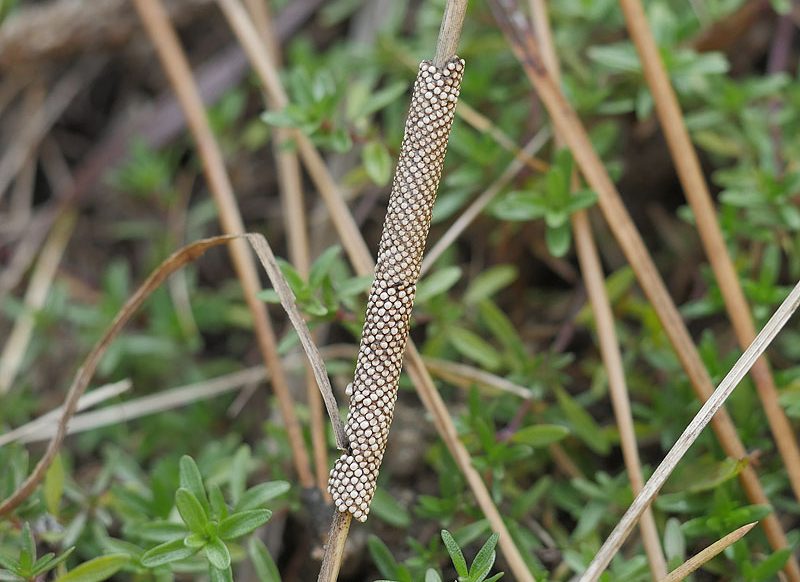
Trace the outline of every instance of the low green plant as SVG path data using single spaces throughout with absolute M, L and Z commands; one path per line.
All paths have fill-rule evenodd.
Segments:
M 155 568 L 188 559 L 201 552 L 205 557 L 212 582 L 233 580 L 229 543 L 250 533 L 266 523 L 273 513 L 269 510 L 260 507 L 264 498 L 265 484 L 246 491 L 232 509 L 227 504 L 218 486 L 213 486 L 207 489 L 196 464 L 190 456 L 183 456 L 180 462 L 180 486 L 175 494 L 175 505 L 185 528 L 181 535 L 152 548 L 141 555 L 141 564 L 148 568 Z

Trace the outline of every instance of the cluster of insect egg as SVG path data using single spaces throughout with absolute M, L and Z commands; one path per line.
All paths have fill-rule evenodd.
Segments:
M 338 511 L 351 513 L 359 521 L 366 521 L 387 441 L 392 418 L 414 296 L 439 181 L 465 63 L 456 56 L 440 69 L 428 61 L 422 62 L 417 76 L 380 244 L 374 282 L 370 290 L 364 327 L 353 382 L 348 388 L 351 404 L 345 430 L 351 450 L 337 460 L 330 475 L 329 489 Z

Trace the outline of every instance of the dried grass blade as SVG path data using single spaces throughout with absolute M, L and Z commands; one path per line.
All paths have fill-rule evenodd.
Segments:
M 753 522 L 740 527 L 709 546 L 685 562 L 666 576 L 659 582 L 679 582 L 723 551 L 746 535 L 759 522 Z
M 678 439 L 607 539 L 583 575 L 580 580 L 586 582 L 596 580 L 620 548 L 642 514 L 684 455 L 752 366 L 764 352 L 800 305 L 800 281 L 780 306 L 752 343 L 738 360 Z

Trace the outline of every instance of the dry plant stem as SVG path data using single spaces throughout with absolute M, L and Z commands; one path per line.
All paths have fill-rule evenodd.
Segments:
M 659 582 L 679 582 L 698 569 L 723 551 L 746 535 L 758 522 L 754 522 L 740 527 L 709 546 L 685 562 L 666 576 Z
M 173 272 L 188 262 L 196 258 L 208 249 L 222 242 L 227 242 L 230 237 L 218 237 L 214 239 L 207 239 L 188 246 L 175 253 L 165 262 L 166 266 L 151 274 L 129 299 L 94 346 L 73 379 L 63 405 L 63 411 L 55 434 L 48 445 L 46 451 L 31 473 L 11 495 L 0 503 L 0 516 L 7 514 L 32 494 L 56 455 L 66 434 L 69 420 L 75 412 L 80 398 L 83 394 L 96 368 L 110 343 L 130 319 L 152 290 L 156 288 Z
M 623 458 L 634 495 L 642 489 L 644 483 L 631 410 L 630 401 L 618 339 L 615 331 L 613 314 L 605 286 L 605 279 L 586 210 L 582 210 L 571 215 L 576 249 L 584 282 L 595 320 L 601 356 L 607 373 L 610 395 L 619 432 Z M 557 85 L 561 82 L 560 68 L 553 39 L 547 8 L 544 0 L 530 0 L 531 15 L 544 62 Z M 640 526 L 642 539 L 653 579 L 661 579 L 667 574 L 667 567 L 652 510 L 648 508 L 642 515 Z M 556 147 L 563 147 L 562 135 L 556 133 Z M 573 176 L 573 188 L 578 181 L 577 176 Z
M 737 361 L 711 396 L 703 405 L 662 461 L 609 536 L 580 580 L 586 582 L 596 580 L 602 573 L 621 546 L 642 513 L 649 505 L 663 484 L 704 428 L 713 418 L 742 379 L 767 348 L 800 305 L 800 281 L 792 290 L 745 352 Z M 792 569 L 786 569 L 787 576 L 792 576 Z
M 85 432 L 110 425 L 117 425 L 142 417 L 174 409 L 234 391 L 252 383 L 259 383 L 268 379 L 269 375 L 263 366 L 256 366 L 229 374 L 184 386 L 175 387 L 151 395 L 133 399 L 97 410 L 74 415 L 70 421 L 67 432 L 68 435 Z M 51 439 L 56 432 L 59 418 L 48 421 L 42 417 L 9 433 L 0 437 L 0 445 L 17 440 L 24 443 L 30 443 Z M 81 398 L 81 402 L 86 398 L 95 394 L 97 389 Z
M 0 395 L 6 394 L 12 385 L 23 362 L 33 332 L 35 320 L 34 316 L 44 305 L 64 251 L 71 237 L 77 217 L 75 211 L 68 211 L 57 220 L 44 246 L 34 269 L 24 300 L 26 310 L 17 319 L 0 356 Z
M 272 142 L 273 154 L 277 164 L 277 173 L 281 199 L 287 225 L 289 258 L 302 276 L 307 277 L 310 271 L 311 259 L 300 166 L 296 152 L 292 149 L 286 147 L 291 138 L 291 133 L 284 128 L 276 128 Z M 323 404 L 312 370 L 308 368 L 305 373 L 306 395 L 310 418 L 312 448 L 317 486 L 326 500 L 331 501 L 327 488 L 328 459 Z M 265 0 L 246 0 L 246 6 L 256 27 L 260 31 L 264 50 L 276 67 L 280 66 L 281 58 L 280 45 L 274 33 L 271 15 Z M 274 108 L 276 104 L 268 104 Z
M 348 446 L 338 408 L 323 361 L 319 354 L 318 350 L 311 338 L 311 334 L 296 304 L 296 299 L 288 284 L 283 276 L 274 254 L 263 236 L 247 234 L 246 237 L 258 256 L 270 279 L 293 326 L 308 357 L 309 367 L 319 387 L 318 392 L 324 400 L 330 417 L 337 445 L 340 450 L 346 450 Z
M 421 399 L 433 416 L 435 425 L 462 472 L 472 476 L 468 481 L 479 504 L 494 531 L 500 534 L 499 545 L 516 579 L 525 582 L 533 580 L 521 554 L 515 545 L 485 485 L 473 468 L 469 454 L 459 439 L 451 418 L 419 354 L 410 340 L 406 355 L 406 365 Z M 369 275 L 373 273 L 374 264 L 367 246 L 350 212 L 338 191 L 338 187 L 321 156 L 312 143 L 301 132 L 294 132 L 293 136 L 298 145 L 303 161 L 331 214 L 332 220 L 355 271 L 360 275 Z M 231 22 L 254 68 L 270 97 L 283 107 L 289 102 L 274 66 L 258 50 L 258 36 L 248 19 L 238 19 L 232 9 Z M 227 0 L 220 0 L 222 8 L 235 8 L 235 4 Z
M 325 553 L 318 578 L 318 582 L 335 582 L 338 578 L 347 538 L 352 519 L 352 514 L 340 512 L 334 508 L 333 515 L 330 528 L 325 546 Z
M 485 133 L 492 137 L 496 143 L 511 153 L 534 171 L 545 172 L 550 168 L 549 164 L 542 160 L 531 155 L 525 155 L 514 141 L 487 117 L 483 115 L 464 102 L 460 100 L 456 112 L 459 117 L 478 131 Z
M 421 273 L 425 274 L 445 251 L 480 214 L 491 201 L 496 197 L 521 170 L 525 165 L 525 159 L 533 156 L 546 143 L 550 136 L 548 130 L 542 129 L 536 134 L 489 187 L 464 210 L 426 255 L 423 261 Z
M 587 212 L 581 211 L 574 214 L 571 219 L 575 238 L 575 243 L 582 273 L 596 324 L 601 355 L 607 372 L 611 400 L 620 435 L 620 443 L 624 461 L 633 493 L 637 494 L 642 488 L 644 484 L 627 387 L 625 379 L 623 362 L 614 326 L 613 315 L 605 287 L 605 282 L 596 246 L 592 234 Z M 642 538 L 650 569 L 654 579 L 662 578 L 666 573 L 666 562 L 662 549 L 654 517 L 651 509 L 647 507 L 642 516 L 640 526 Z
M 111 343 L 149 295 L 161 285 L 166 278 L 189 262 L 195 260 L 210 248 L 223 244 L 233 244 L 243 238 L 249 242 L 261 261 L 293 324 L 320 381 L 320 388 L 333 399 L 333 394 L 327 379 L 322 358 L 311 340 L 309 331 L 296 306 L 295 299 L 276 262 L 265 238 L 259 234 L 224 235 L 198 241 L 182 248 L 174 253 L 159 265 L 130 297 L 89 353 L 75 375 L 64 402 L 60 419 L 44 454 L 28 478 L 6 499 L 0 505 L 0 517 L 12 510 L 33 493 L 59 449 L 67 432 L 67 426 L 100 361 Z M 341 427 L 337 425 L 338 415 L 331 418 L 335 430 L 342 434 Z M 270 371 L 273 375 L 279 368 L 271 367 Z M 334 400 L 332 408 L 337 410 Z
M 161 60 L 186 116 L 188 125 L 195 139 L 209 186 L 215 200 L 223 230 L 230 235 L 244 233 L 244 227 L 224 164 L 222 154 L 210 128 L 203 105 L 185 55 L 160 0 L 135 0 L 135 5 Z M 272 373 L 272 383 L 286 428 L 294 463 L 302 487 L 313 487 L 314 483 L 300 425 L 295 412 L 285 373 L 277 352 L 277 343 L 266 307 L 257 297 L 260 286 L 254 262 L 244 241 L 235 241 L 230 248 L 233 263 L 242 285 L 244 296 L 253 317 L 254 330 L 259 348 L 266 365 Z
M 506 11 L 517 11 L 507 0 L 497 0 L 492 6 L 503 6 L 497 10 L 498 19 L 506 30 L 511 40 L 511 45 L 560 133 L 571 150 L 580 170 L 591 187 L 598 194 L 600 207 L 616 239 L 620 245 L 639 281 L 642 288 L 657 314 L 698 397 L 704 402 L 713 394 L 713 384 L 687 329 L 614 185 L 594 150 L 586 132 L 572 108 L 548 74 L 532 36 L 520 32 L 508 17 Z M 745 459 L 747 454 L 730 417 L 723 408 L 713 419 L 713 427 L 726 454 L 734 459 Z M 770 504 L 753 468 L 748 466 L 738 475 L 748 499 L 755 504 Z M 781 525 L 773 513 L 760 522 L 773 549 L 782 549 L 788 544 Z M 800 571 L 795 560 L 791 557 L 785 569 L 793 581 L 800 580 Z
M 95 411 L 74 415 L 70 421 L 67 434 L 84 432 L 172 409 L 210 398 L 264 381 L 269 381 L 269 372 L 262 366 L 256 366 L 229 374 L 187 385 L 168 389 L 149 396 L 133 399 Z M 55 433 L 62 408 L 59 408 L 0 436 L 0 447 L 18 440 L 24 443 L 37 442 L 51 438 Z M 99 388 L 81 397 L 77 408 L 78 412 L 114 396 L 130 387 L 130 383 L 126 381 Z M 355 356 L 356 346 L 346 346 L 346 350 L 342 350 L 342 346 L 327 346 L 318 351 L 321 359 Z M 289 368 L 299 370 L 305 369 L 306 359 L 296 353 L 285 358 L 284 363 Z
M 432 61 L 437 68 L 443 67 L 449 59 L 456 54 L 460 38 L 468 3 L 468 0 L 447 0 L 438 36 L 436 53 Z
M 645 76 L 653 96 L 657 114 L 686 197 L 692 208 L 702 243 L 714 273 L 740 347 L 744 349 L 754 340 L 756 332 L 751 313 L 716 217 L 716 211 L 695 150 L 684 122 L 680 107 L 661 58 L 640 0 L 619 0 L 626 20 L 628 30 L 639 54 Z M 800 500 L 800 450 L 791 425 L 778 401 L 778 393 L 767 360 L 763 358 L 753 366 L 752 376 L 796 499 Z
M 223 12 L 263 85 L 269 104 L 280 110 L 288 104 L 288 97 L 281 83 L 275 63 L 263 52 L 260 38 L 252 23 L 238 0 L 217 0 L 217 4 Z M 332 219 L 337 230 L 341 233 L 349 233 L 342 240 L 352 263 L 367 272 L 371 272 L 373 267 L 368 248 L 361 237 L 357 226 L 349 212 L 332 212 Z M 296 143 L 305 164 L 320 191 L 334 192 L 338 198 L 338 187 L 328 171 L 324 161 L 310 140 L 298 130 L 290 130 L 289 134 Z
M 25 443 L 50 438 L 55 431 L 59 418 L 63 412 L 63 407 L 58 407 L 17 428 L 0 435 L 0 447 L 18 441 Z M 129 378 L 115 383 L 105 385 L 83 395 L 78 401 L 76 412 L 91 408 L 98 404 L 115 397 L 131 389 L 132 383 Z M 71 423 L 69 429 L 70 433 L 74 427 Z M 42 436 L 44 432 L 48 432 L 47 436 Z
M 509 393 L 528 401 L 533 396 L 529 389 L 478 368 L 456 362 L 427 357 L 423 357 L 424 364 L 430 373 L 464 389 L 468 389 L 475 385 L 489 387 L 494 390 Z

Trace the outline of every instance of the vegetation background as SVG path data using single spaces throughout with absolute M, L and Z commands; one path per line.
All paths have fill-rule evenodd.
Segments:
M 540 580 L 569 580 L 583 572 L 634 497 L 593 314 L 573 243 L 572 218 L 586 208 L 602 263 L 624 368 L 642 471 L 648 477 L 700 407 L 653 306 L 644 296 L 589 187 L 572 188 L 573 158 L 557 144 L 549 117 L 486 1 L 470 2 L 459 49 L 467 69 L 430 235 L 431 256 L 418 290 L 411 330 L 463 443 L 529 570 Z M 105 351 L 88 392 L 99 396 L 72 420 L 73 430 L 41 482 L 22 504 L 0 519 L 0 580 L 225 580 L 314 580 L 330 516 L 324 486 L 335 451 L 333 436 L 305 370 L 298 339 L 270 288 L 258 293 L 269 313 L 287 378 L 265 378 L 263 333 L 227 253 L 218 248 L 180 270 L 157 289 Z M 178 247 L 220 232 L 226 217 L 163 68 L 133 2 L 118 0 L 0 0 L 0 68 L 0 497 L 7 498 L 32 470 L 57 422 L 54 417 L 26 426 L 61 405 L 77 368 L 140 283 Z M 164 0 L 208 107 L 208 118 L 247 230 L 266 235 L 321 349 L 341 406 L 352 373 L 370 279 L 351 265 L 335 225 L 336 215 L 320 196 L 319 168 L 307 167 L 294 187 L 278 179 L 299 147 L 291 132 L 300 130 L 318 151 L 374 256 L 417 64 L 433 54 L 445 1 L 245 1 L 279 71 L 284 99 L 253 73 L 223 0 Z M 787 0 L 646 0 L 646 13 L 714 198 L 719 226 L 758 329 L 800 278 L 800 83 L 798 73 L 800 6 Z M 653 97 L 616 0 L 561 0 L 547 3 L 564 88 L 623 198 L 716 384 L 741 352 L 658 122 Z M 378 493 L 368 523 L 351 528 L 341 580 L 490 580 L 509 568 L 481 506 L 404 374 Z M 726 405 L 749 456 L 732 459 L 706 429 L 652 505 L 657 539 L 670 570 L 732 530 L 773 515 L 795 549 L 799 541 L 800 508 L 753 382 L 747 378 Z M 773 549 L 757 527 L 705 565 L 693 580 L 775 580 L 791 551 Z M 790 324 L 769 350 L 780 408 L 796 431 L 800 408 L 800 331 Z M 624 581 L 654 579 L 637 529 L 602 579 Z M 737 476 L 754 466 L 772 505 L 754 504 L 745 496 Z M 275 398 L 282 385 L 292 402 Z

